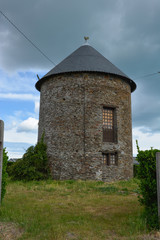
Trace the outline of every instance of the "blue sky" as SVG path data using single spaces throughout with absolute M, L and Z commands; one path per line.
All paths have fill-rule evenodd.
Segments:
M 136 82 L 137 86 L 136 90 L 132 95 L 133 142 L 133 153 L 136 154 L 135 140 L 138 139 L 139 143 L 141 149 L 147 149 L 151 147 L 160 148 L 159 144 L 160 134 L 160 73 L 160 32 L 159 28 L 160 16 L 160 0 L 137 0 L 133 1 L 129 0 L 84 0 L 80 1 L 76 0 L 70 0 L 66 1 L 58 0 L 44 0 L 24 1 L 16 0 L 12 1 L 6 0 L 4 1 L 0 0 L 0 10 L 21 30 L 55 63 L 57 64 L 84 43 L 83 36 L 90 36 L 89 43 L 126 74 Z M 35 88 L 35 84 L 37 80 L 37 74 L 41 77 L 55 66 L 50 62 L 27 41 L 0 13 L 0 119 L 4 120 L 5 124 L 5 141 L 4 145 L 7 149 L 10 158 L 16 158 L 21 156 L 30 145 L 34 145 L 37 141 L 37 135 L 39 112 L 39 102 L 40 94 Z M 155 75 L 145 76 L 156 72 Z
M 30 145 L 34 145 L 37 140 L 37 133 L 39 106 L 39 92 L 35 90 L 34 84 L 37 79 L 35 73 L 31 71 L 8 74 L 2 71 L 1 70 L 1 75 L 3 80 L 1 85 L 0 98 L 0 115 L 3 120 L 5 124 L 5 135 L 4 133 L 5 140 L 4 144 L 9 154 L 9 158 L 14 158 L 21 157 L 25 151 Z M 41 72 L 38 73 L 41 74 Z

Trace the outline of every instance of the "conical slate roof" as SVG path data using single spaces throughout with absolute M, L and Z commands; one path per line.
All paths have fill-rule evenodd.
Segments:
M 130 84 L 132 93 L 136 88 L 136 85 L 133 80 L 132 80 L 114 65 L 109 61 L 102 55 L 99 52 L 89 45 L 83 45 L 76 50 L 61 62 L 57 65 L 43 77 L 36 83 L 36 89 L 40 91 L 41 86 L 44 81 L 48 78 L 54 75 L 65 73 L 78 72 L 96 72 L 107 73 L 119 76 Z

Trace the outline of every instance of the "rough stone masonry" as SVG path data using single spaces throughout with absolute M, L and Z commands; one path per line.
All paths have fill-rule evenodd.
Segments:
M 134 82 L 130 82 L 126 77 L 116 74 L 106 72 L 80 71 L 75 70 L 75 72 L 62 72 L 50 75 L 42 80 L 38 81 L 37 89 L 41 91 L 40 102 L 39 128 L 38 137 L 39 140 L 43 133 L 45 134 L 45 141 L 47 145 L 47 152 L 53 179 L 74 179 L 111 181 L 121 179 L 127 179 L 133 177 L 132 148 L 132 133 L 131 110 L 131 92 L 135 87 Z M 113 142 L 107 142 L 103 140 L 103 111 L 105 106 L 114 110 L 116 125 L 116 140 Z M 108 162 L 107 158 L 116 154 L 116 162 Z

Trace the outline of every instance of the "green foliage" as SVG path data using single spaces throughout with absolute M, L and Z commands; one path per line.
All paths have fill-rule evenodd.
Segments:
M 144 213 L 148 227 L 151 229 L 157 229 L 159 228 L 158 215 L 157 196 L 157 192 L 156 171 L 156 152 L 160 152 L 160 150 L 154 149 L 146 150 L 144 151 L 140 150 L 137 142 L 137 147 L 138 151 L 137 160 L 139 162 L 138 173 L 138 177 L 140 180 L 139 186 L 140 188 L 140 193 L 139 200 L 142 205 L 144 205 L 145 209 Z
M 6 171 L 9 177 L 11 175 L 10 172 L 12 170 L 10 170 L 12 166 L 15 162 L 8 161 L 7 164 Z
M 43 136 L 40 142 L 39 142 L 34 146 L 29 147 L 26 151 L 27 152 L 23 155 L 22 159 L 18 159 L 9 169 L 9 174 L 12 180 L 23 180 L 27 181 L 34 180 L 40 180 L 47 179 L 50 177 L 49 170 L 48 160 L 46 152 L 47 147 L 43 140 Z
M 3 159 L 2 174 L 2 186 L 1 195 L 1 199 L 2 201 L 6 192 L 6 188 L 7 178 L 7 174 L 6 170 L 8 158 L 7 153 L 5 147 L 3 150 Z
M 134 164 L 133 167 L 133 173 L 135 179 L 138 175 L 138 171 L 139 165 Z

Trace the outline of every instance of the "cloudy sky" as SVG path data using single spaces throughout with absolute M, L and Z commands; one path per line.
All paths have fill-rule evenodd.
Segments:
M 160 31 L 160 1 L 158 0 L 94 0 L 30 0 L 26 1 L 16 0 L 12 1 L 8 0 L 0 0 L 0 9 L 10 20 L 17 27 L 52 61 L 52 63 L 46 58 L 25 39 L 0 12 L 0 119 L 4 120 L 5 124 L 5 144 L 10 158 L 21 157 L 25 150 L 31 145 L 35 144 L 37 140 L 37 134 L 39 103 L 39 93 L 34 86 L 37 80 L 37 74 L 41 77 L 67 56 L 84 43 L 83 37 L 87 36 L 91 37 L 89 43 L 137 83 L 137 90 L 132 94 L 133 141 L 133 153 L 136 154 L 135 140 L 138 139 L 139 143 L 141 149 L 160 148 L 160 73 Z

